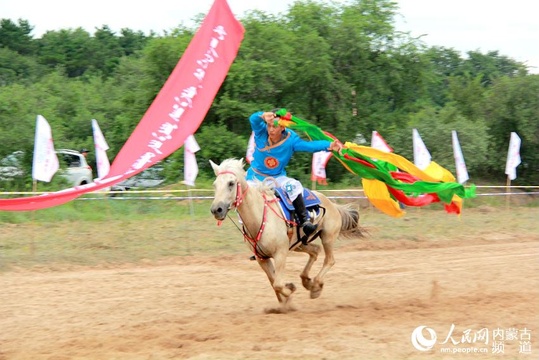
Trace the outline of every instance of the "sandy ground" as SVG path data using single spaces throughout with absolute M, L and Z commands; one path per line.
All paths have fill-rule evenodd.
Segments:
M 286 274 L 298 287 L 293 300 L 296 310 L 287 314 L 271 314 L 264 311 L 275 307 L 277 302 L 265 276 L 256 263 L 248 261 L 248 253 L 223 257 L 182 257 L 158 264 L 103 268 L 4 272 L 0 277 L 0 359 L 348 359 L 539 359 L 539 239 L 501 236 L 498 240 L 481 238 L 433 244 L 407 241 L 375 242 L 363 239 L 341 240 L 348 242 L 336 251 L 336 264 L 327 276 L 324 291 L 319 299 L 311 300 L 299 280 L 299 273 L 307 258 L 305 254 L 291 253 Z M 426 326 L 418 343 L 424 344 L 436 333 L 437 339 L 431 350 L 419 351 L 411 343 L 412 332 L 419 326 Z

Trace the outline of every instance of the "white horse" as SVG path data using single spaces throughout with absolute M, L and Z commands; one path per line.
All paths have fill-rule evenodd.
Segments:
M 216 178 L 213 184 L 215 190 L 214 199 L 211 205 L 211 212 L 218 221 L 224 220 L 230 210 L 237 210 L 242 221 L 244 238 L 255 255 L 258 263 L 265 272 L 274 290 L 280 305 L 279 312 L 286 312 L 292 309 L 290 305 L 291 296 L 296 289 L 294 283 L 285 283 L 284 277 L 287 254 L 290 250 L 305 252 L 309 255 L 308 261 L 300 275 L 304 287 L 310 291 L 310 297 L 314 299 L 320 296 L 324 283 L 324 276 L 335 263 L 333 252 L 333 243 L 339 235 L 356 236 L 362 236 L 359 224 L 359 212 L 357 208 L 336 204 L 320 193 L 314 192 L 320 200 L 320 213 L 317 217 L 319 233 L 314 234 L 320 236 L 325 255 L 323 266 L 313 280 L 309 277 L 309 273 L 320 252 L 320 245 L 309 243 L 305 246 L 298 240 L 297 223 L 285 219 L 273 190 L 266 185 L 255 186 L 249 186 L 246 180 L 243 159 L 226 159 L 219 166 L 210 160 L 211 165 L 215 173 Z

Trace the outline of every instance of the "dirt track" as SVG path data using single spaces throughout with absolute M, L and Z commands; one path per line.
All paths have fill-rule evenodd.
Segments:
M 539 359 L 539 238 L 505 237 L 497 239 L 471 239 L 433 244 L 403 241 L 384 243 L 353 239 L 336 251 L 336 264 L 327 276 L 324 291 L 319 299 L 311 300 L 299 280 L 299 272 L 307 257 L 303 254 L 290 254 L 287 272 L 288 278 L 298 285 L 294 300 L 297 311 L 286 314 L 266 314 L 264 310 L 276 306 L 276 299 L 264 275 L 256 263 L 248 261 L 248 253 L 223 257 L 181 257 L 164 264 L 106 269 L 84 269 L 64 271 L 16 271 L 0 274 L 0 359 L 353 359 L 491 359 Z M 519 339 L 504 342 L 504 353 L 493 354 L 493 331 L 510 329 L 531 330 L 531 354 L 520 354 Z M 410 338 L 413 330 L 422 324 L 436 331 L 438 342 L 431 351 L 421 352 L 413 347 Z M 489 332 L 488 346 L 484 341 L 455 345 L 450 342 L 442 344 L 454 324 L 452 338 L 459 342 L 468 328 L 474 333 L 486 327 Z M 475 347 L 488 350 L 488 354 L 443 354 L 444 347 L 452 351 Z

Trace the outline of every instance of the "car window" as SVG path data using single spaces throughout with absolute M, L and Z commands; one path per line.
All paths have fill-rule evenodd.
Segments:
M 66 153 L 62 154 L 63 160 L 66 167 L 79 167 L 81 166 L 80 157 L 76 155 L 72 154 L 64 154 Z

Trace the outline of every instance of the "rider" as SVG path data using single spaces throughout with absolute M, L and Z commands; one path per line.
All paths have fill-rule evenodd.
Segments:
M 255 148 L 253 156 L 246 178 L 248 182 L 257 179 L 262 181 L 267 177 L 272 177 L 281 188 L 285 191 L 292 202 L 297 213 L 303 232 L 308 236 L 316 231 L 317 225 L 311 222 L 303 200 L 303 186 L 298 180 L 288 177 L 285 169 L 295 151 L 312 153 L 325 150 L 338 151 L 342 150 L 342 144 L 338 141 L 331 142 L 326 140 L 308 141 L 303 140 L 292 130 L 279 125 L 276 121 L 279 117 L 276 113 L 279 109 L 275 109 L 269 112 L 256 112 L 250 116 L 249 120 L 254 134 Z

